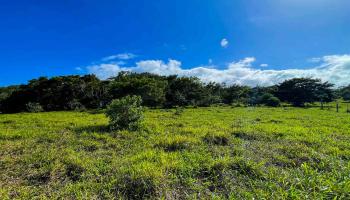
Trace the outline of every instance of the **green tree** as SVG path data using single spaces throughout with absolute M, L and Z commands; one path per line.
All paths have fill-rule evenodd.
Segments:
M 235 102 L 245 102 L 248 97 L 251 90 L 251 88 L 247 86 L 243 86 L 235 84 L 228 87 L 226 87 L 223 89 L 222 96 L 223 102 L 227 104 L 231 104 Z
M 278 89 L 277 94 L 280 99 L 287 102 L 291 103 L 295 106 L 304 106 L 305 103 L 312 103 L 318 101 L 327 102 L 331 102 L 334 98 L 334 94 L 332 88 L 333 84 L 327 82 L 323 82 L 319 79 L 303 78 L 296 78 L 287 80 L 282 83 L 278 85 Z
M 37 79 L 30 80 L 28 84 L 19 86 L 16 90 L 11 93 L 6 99 L 2 101 L 1 106 L 2 111 L 7 112 L 17 112 L 26 111 L 26 105 L 30 102 L 37 102 L 42 106 L 44 110 L 50 111 L 57 110 L 68 110 L 75 109 L 73 105 L 82 105 L 79 107 L 94 108 L 102 107 L 101 101 L 105 101 L 106 92 L 105 85 L 98 78 L 93 75 L 87 75 L 82 77 L 78 76 L 65 76 L 53 77 L 49 79 L 45 77 L 41 77 Z
M 342 98 L 346 101 L 350 101 L 350 84 L 349 86 L 341 88 L 340 87 L 339 93 Z
M 169 76 L 168 79 L 168 85 L 166 94 L 167 106 L 181 106 L 196 105 L 200 104 L 200 101 L 205 98 L 206 94 L 204 85 L 198 78 L 194 77 L 185 77 Z
M 167 82 L 165 78 L 160 76 L 154 75 L 148 73 L 136 74 L 137 73 L 121 72 L 116 78 L 112 78 L 109 86 L 109 92 L 113 99 L 124 97 L 128 95 L 136 95 L 141 96 L 144 105 L 154 107 L 163 105 L 165 101 L 165 90 L 167 86 Z
M 223 103 L 222 102 L 223 85 L 213 82 L 209 82 L 211 83 L 206 84 L 202 90 L 204 94 L 201 94 L 202 97 L 203 98 L 198 101 L 198 106 L 209 106 L 213 104 Z

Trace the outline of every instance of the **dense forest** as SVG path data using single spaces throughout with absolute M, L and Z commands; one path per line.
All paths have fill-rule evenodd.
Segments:
M 49 78 L 43 77 L 29 81 L 26 85 L 12 86 L 0 88 L 0 112 L 5 113 L 11 113 L 40 110 L 49 111 L 90 109 L 104 108 L 113 100 L 129 95 L 140 95 L 144 106 L 153 107 L 202 106 L 209 106 L 215 104 L 259 105 L 274 106 L 279 106 L 281 102 L 285 102 L 295 106 L 303 106 L 307 103 L 320 102 L 330 102 L 337 98 L 342 98 L 345 100 L 350 100 L 350 86 L 341 88 L 335 89 L 333 84 L 316 79 L 308 78 L 296 78 L 288 80 L 276 85 L 267 87 L 252 87 L 237 85 L 228 85 L 216 83 L 204 83 L 195 77 L 163 76 L 147 73 L 141 73 L 121 72 L 115 77 L 105 80 L 98 79 L 95 75 L 75 76 L 62 76 Z

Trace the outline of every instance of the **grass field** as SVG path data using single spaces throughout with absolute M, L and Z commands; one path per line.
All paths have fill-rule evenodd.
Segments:
M 144 128 L 137 132 L 110 132 L 107 128 L 108 121 L 103 114 L 96 114 L 85 112 L 53 112 L 49 113 L 0 115 L 0 199 L 54 199 L 58 198 L 69 199 L 137 199 L 143 198 L 158 199 L 264 199 L 350 199 L 350 114 L 314 108 L 307 109 L 297 108 L 247 108 L 213 107 L 209 108 L 186 109 L 183 113 L 175 114 L 175 110 L 146 110 Z

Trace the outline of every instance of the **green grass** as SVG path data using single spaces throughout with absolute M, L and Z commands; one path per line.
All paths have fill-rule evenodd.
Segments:
M 142 130 L 135 132 L 109 132 L 107 127 L 108 121 L 103 114 L 95 114 L 80 112 L 53 112 L 49 113 L 0 115 L 0 199 L 138 199 L 142 198 L 157 199 L 280 199 L 350 199 L 350 114 L 344 112 L 344 107 L 338 114 L 333 110 L 314 108 L 307 109 L 297 108 L 245 108 L 213 107 L 209 108 L 185 109 L 183 113 L 175 114 L 175 110 L 147 110 Z

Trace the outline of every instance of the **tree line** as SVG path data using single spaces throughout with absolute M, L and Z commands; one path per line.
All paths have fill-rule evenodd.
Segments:
M 104 108 L 114 99 L 118 99 L 130 95 L 136 95 L 141 97 L 144 106 L 153 107 L 164 107 L 168 108 L 180 106 L 209 106 L 215 104 L 234 104 L 277 106 L 282 102 L 286 102 L 296 106 L 303 106 L 307 103 L 311 103 L 319 101 L 324 102 L 330 102 L 337 98 L 342 97 L 346 100 L 350 100 L 350 85 L 347 87 L 335 89 L 333 84 L 316 79 L 308 78 L 296 78 L 288 80 L 276 85 L 267 87 L 253 87 L 238 85 L 228 85 L 211 82 L 206 84 L 195 77 L 163 76 L 147 73 L 120 72 L 117 76 L 106 80 L 100 80 L 95 75 L 75 76 L 61 76 L 49 78 L 43 77 L 31 80 L 27 84 L 16 86 L 12 86 L 0 88 L 0 112 L 5 113 L 11 113 L 24 112 L 37 107 L 41 110 L 50 111 L 90 109 Z

